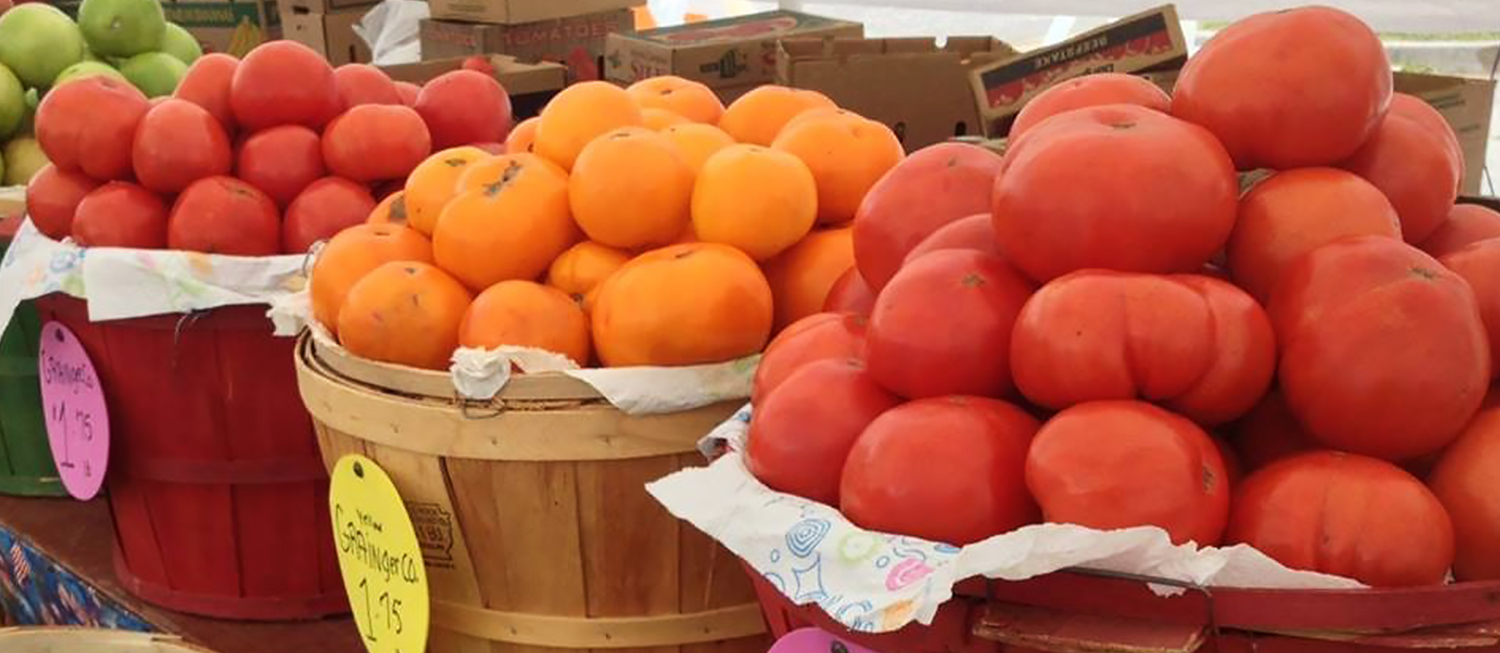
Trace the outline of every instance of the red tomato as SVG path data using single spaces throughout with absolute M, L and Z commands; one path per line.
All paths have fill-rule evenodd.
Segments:
M 42 234 L 59 241 L 71 235 L 73 222 L 77 207 L 83 198 L 99 186 L 99 182 L 79 172 L 70 172 L 61 170 L 49 163 L 38 171 L 26 188 L 26 211 L 33 223 Z
M 1483 323 L 1490 343 L 1491 375 L 1500 375 L 1500 240 L 1488 240 L 1474 244 L 1440 258 L 1440 262 L 1468 282 L 1475 294 Z
M 943 143 L 921 149 L 900 162 L 872 187 L 857 211 L 853 225 L 853 238 L 857 266 L 871 288 L 877 292 L 887 284 L 904 262 L 909 251 L 940 227 L 967 216 L 989 211 L 991 189 L 1001 162 L 1000 156 L 985 148 L 959 143 Z
M 1033 288 L 998 256 L 970 250 L 944 250 L 928 254 L 902 268 L 877 298 L 868 328 L 866 354 L 872 375 L 885 387 L 905 397 L 916 398 L 955 394 L 1002 396 L 1012 391 L 1010 334 L 1023 304 Z
M 126 182 L 109 182 L 90 193 L 79 203 L 72 226 L 74 240 L 83 247 L 116 247 L 146 249 L 161 249 L 166 246 L 168 213 L 166 205 L 159 196 L 135 184 Z
M 1013 141 L 995 183 L 992 212 L 998 241 L 1008 260 L 1034 280 L 1045 281 L 1082 268 L 1101 268 L 1140 272 L 1189 272 L 1199 270 L 1224 244 L 1233 228 L 1239 187 L 1236 173 L 1222 147 L 1208 131 L 1150 109 L 1132 105 L 1109 105 L 1075 110 L 1055 117 Z M 1114 161 L 1119 165 L 1079 165 L 1083 161 Z
M 1026 458 L 1025 479 L 1047 522 L 1076 524 L 1105 531 L 1147 525 L 1162 527 L 1176 545 L 1192 541 L 1203 547 L 1220 543 L 1229 508 L 1228 476 L 1223 461 L 1210 437 L 1189 420 L 1148 403 L 1132 401 L 1100 401 L 1077 405 L 1062 411 L 1041 427 Z
M 1256 407 L 1239 422 L 1234 444 L 1241 460 L 1250 471 L 1258 470 L 1276 461 L 1317 448 L 1292 414 L 1281 393 L 1274 390 L 1266 395 Z
M 1433 257 L 1440 258 L 1474 243 L 1500 237 L 1500 213 L 1478 204 L 1457 204 L 1450 211 L 1448 217 L 1428 239 L 1421 244 L 1421 248 Z
M 256 47 L 240 63 L 232 78 L 230 90 L 231 105 L 238 124 L 249 131 L 257 131 L 281 125 L 298 124 L 314 128 L 322 127 L 341 110 L 341 102 L 331 66 L 320 54 L 303 44 L 287 40 L 277 40 Z
M 1237 452 L 1227 440 L 1217 435 L 1211 435 L 1212 442 L 1224 465 L 1226 473 L 1226 483 L 1232 493 L 1244 476 L 1244 470 Z
M 900 399 L 882 388 L 870 378 L 861 362 L 847 359 L 813 361 L 795 372 L 756 406 L 750 427 L 746 459 L 749 470 L 768 487 L 833 506 L 840 504 L 840 479 L 851 449 L 873 419 L 902 403 Z
M 422 117 L 409 107 L 384 105 L 363 105 L 352 108 L 329 124 L 323 135 L 322 146 L 323 160 L 333 173 L 349 179 L 366 183 L 404 178 L 432 152 L 432 140 Z
M 1022 481 L 1027 449 L 1038 426 L 1037 421 L 1021 409 L 1004 401 L 979 397 L 947 396 L 917 400 L 892 409 L 875 419 L 854 444 L 843 470 L 840 489 L 842 512 L 861 528 L 963 546 L 1037 522 L 1038 510 Z
M 752 400 L 756 404 L 798 370 L 812 362 L 825 359 L 863 359 L 867 318 L 851 314 L 830 313 L 810 315 L 790 325 L 773 339 L 767 347 L 754 377 Z
M 513 125 L 512 108 L 509 95 L 494 77 L 470 70 L 455 70 L 436 77 L 423 86 L 413 107 L 421 116 L 431 131 L 433 148 L 442 149 L 478 143 L 504 142 Z
M 410 107 L 415 105 L 421 89 L 419 85 L 408 82 L 400 81 L 396 81 L 395 85 L 402 101 L 402 104 Z
M 191 65 L 176 90 L 173 97 L 189 101 L 205 109 L 219 121 L 227 134 L 232 134 L 238 129 L 230 99 L 231 82 L 240 61 L 231 55 L 220 53 L 210 53 L 202 56 Z
M 314 182 L 293 200 L 286 212 L 282 228 L 283 252 L 290 254 L 302 254 L 308 252 L 314 243 L 331 238 L 346 228 L 364 223 L 377 204 L 366 187 L 342 178 L 329 177 Z
M 1227 246 L 1229 268 L 1236 283 L 1262 301 L 1269 300 L 1275 284 L 1283 272 L 1295 259 L 1320 246 L 1346 236 L 1372 235 L 1400 239 L 1402 230 L 1396 213 L 1380 190 L 1354 174 L 1332 168 L 1304 168 L 1278 173 L 1257 184 L 1241 198 L 1238 221 Z
M 1174 87 L 1172 112 L 1180 118 L 1204 126 L 1222 141 L 1240 170 L 1268 168 L 1277 169 L 1332 165 L 1352 155 L 1377 127 L 1392 99 L 1392 74 L 1385 50 L 1376 34 L 1355 16 L 1329 7 L 1306 7 L 1254 15 L 1228 26 L 1207 43 L 1185 64 Z
M 325 176 L 321 139 L 315 131 L 300 125 L 284 125 L 259 132 L 245 139 L 237 150 L 236 175 L 265 193 L 281 207 L 285 207 L 311 183 Z
M 177 199 L 170 214 L 168 228 L 168 244 L 172 249 L 226 255 L 251 256 L 267 256 L 281 253 L 281 220 L 275 205 L 264 193 L 247 183 L 235 178 L 219 176 L 203 179 L 189 186 Z
M 1096 73 L 1065 81 L 1041 92 L 1028 101 L 1017 115 L 1009 131 L 1009 138 L 1014 139 L 1049 117 L 1075 109 L 1112 104 L 1134 104 L 1165 113 L 1170 112 L 1171 98 L 1162 88 L 1143 78 L 1123 73 Z
M 141 121 L 135 136 L 132 159 L 136 175 L 142 186 L 158 193 L 172 194 L 180 192 L 193 182 L 206 177 L 229 174 L 232 166 L 230 144 L 221 124 L 205 109 L 189 101 L 178 99 L 169 99 L 149 111 Z
M 875 295 L 860 274 L 859 269 L 855 267 L 846 272 L 833 283 L 825 300 L 823 310 L 827 312 L 846 313 L 867 316 L 873 311 Z
M 1478 408 L 1490 381 L 1490 351 L 1475 294 L 1462 278 L 1422 252 L 1396 239 L 1366 236 L 1342 239 L 1305 255 L 1285 272 L 1268 307 L 1281 349 L 1279 381 L 1291 410 L 1313 439 L 1323 446 L 1393 461 L 1407 460 L 1437 451 L 1452 441 Z
M 1387 196 L 1399 215 L 1403 237 L 1410 243 L 1422 243 L 1436 231 L 1452 209 L 1464 176 L 1464 164 L 1461 151 L 1455 151 L 1449 143 L 1457 143 L 1441 114 L 1421 100 L 1409 95 L 1397 94 L 1385 118 L 1357 152 L 1340 165 L 1371 182 Z M 1443 135 L 1435 133 L 1434 121 L 1449 132 Z
M 150 107 L 146 97 L 128 82 L 105 76 L 95 75 L 61 86 L 46 93 L 38 107 L 35 118 L 35 132 L 40 145 L 49 160 L 61 170 L 80 171 L 98 180 L 128 179 L 131 175 L 131 151 L 136 128 Z
M 1492 390 L 1483 407 L 1454 444 L 1445 451 L 1430 477 L 1429 485 L 1452 519 L 1456 540 L 1456 556 L 1453 566 L 1454 577 L 1460 581 L 1500 580 L 1500 557 L 1495 554 L 1500 548 L 1500 495 L 1495 490 L 1500 481 L 1500 391 Z
M 334 78 L 343 109 L 363 104 L 381 104 L 404 105 L 401 95 L 394 82 L 381 70 L 371 65 L 360 63 L 349 63 L 334 69 Z
M 980 251 L 1003 257 L 996 240 L 992 217 L 987 213 L 981 213 L 952 222 L 935 230 L 908 253 L 905 262 L 909 262 L 932 251 L 952 249 L 963 249 Z
M 1348 577 L 1376 587 L 1393 587 L 1441 584 L 1454 558 L 1454 528 L 1442 504 L 1418 479 L 1388 462 L 1357 455 L 1319 450 L 1284 459 L 1251 475 L 1238 487 L 1225 541 L 1249 544 L 1287 567 Z

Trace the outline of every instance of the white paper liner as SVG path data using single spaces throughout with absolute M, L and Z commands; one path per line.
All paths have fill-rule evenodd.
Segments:
M 1036 524 L 962 548 L 909 537 L 871 532 L 854 526 L 832 507 L 770 490 L 747 472 L 742 453 L 750 415 L 748 406 L 705 438 L 703 448 L 728 451 L 707 467 L 686 469 L 647 485 L 647 490 L 674 515 L 694 525 L 733 552 L 798 605 L 816 604 L 834 619 L 854 631 L 877 633 L 894 631 L 912 622 L 930 624 L 940 605 L 952 597 L 954 583 L 976 576 L 1016 581 L 1074 567 L 1133 574 L 1201 586 L 1301 589 L 1352 589 L 1365 587 L 1357 581 L 1318 573 L 1291 570 L 1248 546 L 1198 548 L 1172 545 L 1162 528 L 1142 527 L 1105 532 L 1074 525 Z M 1177 595 L 1183 588 L 1151 584 L 1159 595 Z

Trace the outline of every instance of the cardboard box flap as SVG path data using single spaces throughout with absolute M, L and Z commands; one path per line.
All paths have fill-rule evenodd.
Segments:
M 778 43 L 779 52 L 784 54 L 788 61 L 794 63 L 807 60 L 851 57 L 859 55 L 896 55 L 911 54 L 928 55 L 942 53 L 955 55 L 961 60 L 968 60 L 980 55 L 1001 56 L 1014 56 L 1017 51 L 1004 42 L 992 37 L 951 37 L 940 47 L 932 37 L 870 38 L 828 37 L 820 38 L 807 38 L 803 37 L 782 39 Z
M 627 34 L 610 34 L 604 58 L 606 79 L 624 85 L 658 75 L 675 75 L 706 84 L 720 93 L 771 82 L 776 78 L 777 41 L 792 38 L 863 36 L 863 27 L 858 23 L 788 11 L 773 11 L 719 20 L 694 23 Z
M 566 67 L 560 64 L 548 62 L 534 63 L 522 63 L 513 57 L 502 55 L 491 55 L 485 58 L 494 71 L 493 75 L 505 88 L 510 95 L 514 96 L 558 90 L 565 86 Z M 447 72 L 459 69 L 467 58 L 461 57 L 379 67 L 394 80 L 421 84 Z
M 467 20 L 495 24 L 518 24 L 558 19 L 633 7 L 646 4 L 646 0 L 430 0 L 431 17 L 437 19 Z
M 858 27 L 858 23 L 784 10 L 751 14 L 718 20 L 680 25 L 636 33 L 633 38 L 673 48 L 712 46 L 739 41 L 757 39 L 779 39 L 802 32 L 827 30 L 843 27 Z

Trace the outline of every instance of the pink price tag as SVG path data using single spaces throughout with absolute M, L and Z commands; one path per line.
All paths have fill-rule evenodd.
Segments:
M 804 628 L 788 634 L 776 642 L 768 653 L 876 653 L 875 651 L 850 643 L 817 628 Z
M 103 390 L 91 360 L 73 333 L 58 322 L 50 322 L 43 328 L 38 359 L 42 397 L 50 448 L 64 486 L 73 497 L 86 501 L 96 496 L 102 485 L 108 463 L 109 443 L 109 421 Z

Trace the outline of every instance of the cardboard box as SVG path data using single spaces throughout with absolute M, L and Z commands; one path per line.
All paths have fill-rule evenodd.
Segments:
M 486 23 L 504 25 L 516 25 L 568 18 L 625 9 L 646 4 L 646 0 L 429 0 L 430 16 L 435 19 Z
M 968 77 L 973 67 L 1017 54 L 1013 48 L 992 37 L 951 37 L 941 48 L 930 38 L 854 39 L 790 39 L 779 42 L 775 83 L 819 91 L 830 97 L 840 106 L 890 126 L 909 152 L 955 137 L 981 133 L 980 118 Z
M 164 0 L 162 4 L 167 20 L 178 24 L 198 39 L 205 52 L 221 52 L 241 57 L 262 43 L 280 38 L 282 33 L 277 4 L 274 0 L 224 0 L 192 1 Z
M 1139 73 L 1180 68 L 1187 55 L 1187 49 L 1175 9 L 1172 5 L 1165 5 L 1114 22 L 1055 45 L 1031 51 L 978 68 L 971 75 L 973 90 L 981 111 L 986 135 L 995 136 L 1006 134 L 1014 116 L 1027 101 L 1042 91 L 1062 81 L 1094 72 Z
M 553 62 L 523 63 L 504 55 L 489 55 L 485 59 L 493 70 L 493 74 L 510 95 L 513 115 L 517 121 L 537 115 L 543 106 L 567 84 L 567 70 L 565 66 Z M 380 67 L 394 80 L 422 84 L 440 75 L 461 68 L 466 58 L 451 58 Z
M 286 12 L 288 8 L 301 10 L 301 13 L 325 14 L 332 13 L 338 10 L 363 7 L 366 11 L 379 3 L 371 0 L 282 0 L 282 10 Z
M 372 60 L 372 55 L 367 43 L 352 29 L 371 7 L 360 6 L 333 10 L 330 14 L 310 12 L 304 7 L 292 6 L 282 12 L 282 29 L 286 39 L 300 42 L 321 54 L 334 66 L 352 63 L 366 63 Z
M 606 37 L 614 33 L 630 31 L 633 27 L 633 12 L 628 9 L 620 9 L 600 13 L 515 25 L 504 25 L 423 19 L 419 32 L 423 59 L 427 60 L 485 54 L 506 54 L 524 62 L 549 61 L 561 63 L 568 67 L 572 82 L 600 79 L 600 58 L 605 48 Z
M 675 75 L 701 82 L 716 90 L 727 100 L 755 86 L 773 82 L 776 77 L 776 46 L 779 39 L 823 37 L 863 37 L 863 26 L 858 23 L 788 11 L 773 11 L 718 20 L 707 21 L 628 34 L 611 35 L 605 53 L 605 78 L 616 83 L 629 84 L 652 76 Z
M 1464 152 L 1466 174 L 1461 189 L 1463 193 L 1476 194 L 1480 192 L 1487 152 L 1496 86 L 1496 80 L 1397 72 L 1394 77 L 1396 91 L 1418 96 L 1436 108 L 1449 123 L 1457 135 Z

